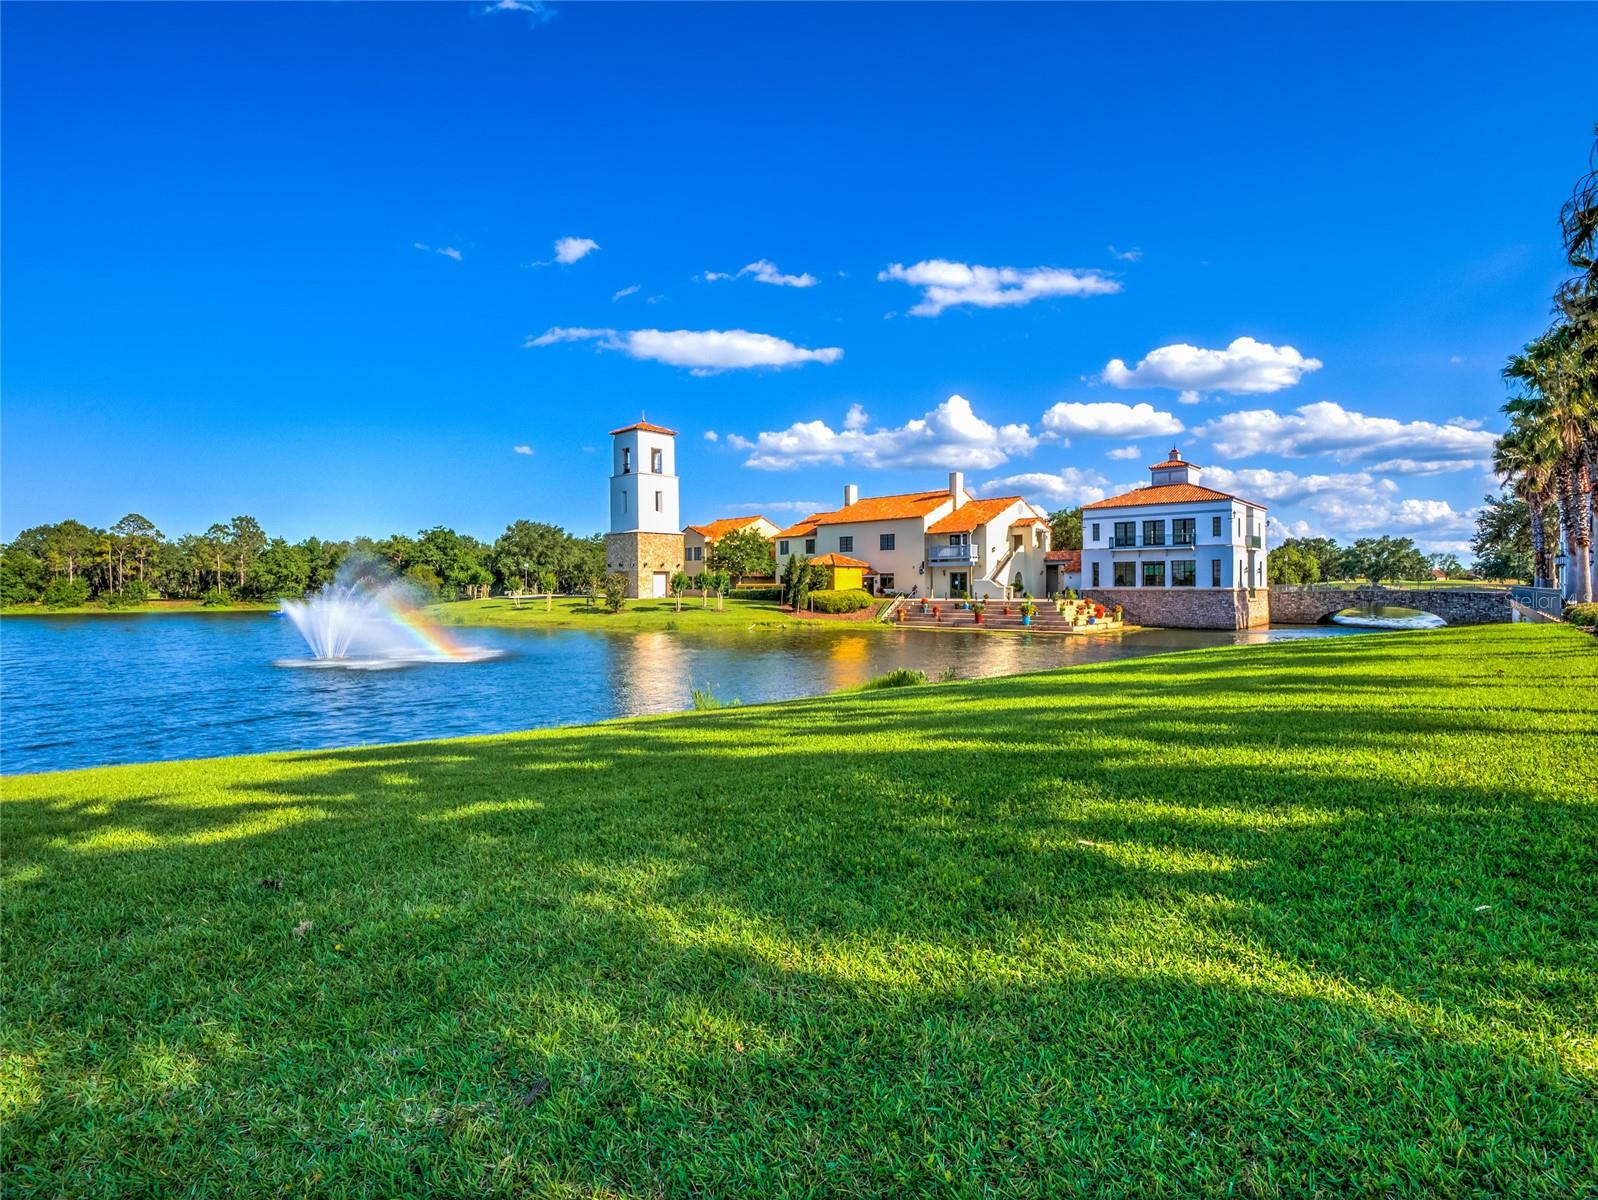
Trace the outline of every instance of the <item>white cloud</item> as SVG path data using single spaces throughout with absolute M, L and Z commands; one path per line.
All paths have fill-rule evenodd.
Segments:
M 752 444 L 740 439 L 752 452 L 745 465 L 758 469 L 775 470 L 810 464 L 841 464 L 848 462 L 869 468 L 941 467 L 963 469 L 990 469 L 1007 461 L 1012 454 L 1028 454 L 1038 442 L 1025 423 L 996 426 L 977 416 L 965 398 L 955 394 L 922 417 L 895 428 L 871 430 L 859 427 L 836 430 L 820 420 L 795 423 L 784 430 L 759 433 Z
M 708 282 L 736 279 L 751 274 L 757 282 L 770 285 L 803 288 L 814 287 L 818 279 L 809 273 L 797 275 L 783 274 L 773 262 L 763 259 L 746 265 L 734 273 L 726 273 L 707 271 L 701 277 Z
M 1321 360 L 1305 357 L 1292 346 L 1277 347 L 1248 337 L 1236 338 L 1225 350 L 1208 350 L 1185 344 L 1167 345 L 1150 352 L 1130 370 L 1122 359 L 1112 359 L 1102 374 L 1103 381 L 1118 388 L 1142 388 L 1159 387 L 1194 391 L 1209 390 L 1243 394 L 1270 393 L 1297 384 L 1304 374 L 1321 368 Z
M 1112 401 L 1085 403 L 1056 403 L 1043 414 L 1042 425 L 1051 433 L 1066 436 L 1144 437 L 1174 435 L 1184 431 L 1184 425 L 1174 414 L 1157 410 L 1147 402 L 1133 405 Z
M 523 444 L 519 444 L 512 447 L 514 453 L 523 456 L 531 456 L 535 453 L 530 446 Z
M 613 302 L 637 293 L 640 291 L 641 285 L 637 284 L 632 284 L 617 291 L 612 295 Z
M 1108 480 L 1097 472 L 1067 466 L 1057 473 L 1033 472 L 992 479 L 981 485 L 978 490 L 984 494 L 1020 494 L 1027 497 L 1041 497 L 1054 506 L 1074 506 L 1102 499 L 1109 494 L 1106 488 Z
M 1428 534 L 1434 537 L 1467 535 L 1474 527 L 1474 511 L 1456 511 L 1446 500 L 1362 495 L 1356 493 L 1330 492 L 1310 499 L 1306 505 L 1337 533 L 1347 536 L 1368 536 L 1377 535 L 1413 536 Z
M 825 511 L 829 511 L 829 506 L 818 501 L 800 500 L 781 500 L 762 502 L 747 502 L 723 505 L 723 510 L 743 514 L 759 513 L 763 514 L 789 512 L 808 514 Z
M 1491 472 L 1491 459 L 1485 457 L 1478 459 L 1437 459 L 1421 460 L 1410 458 L 1395 458 L 1374 464 L 1370 470 L 1406 476 L 1426 476 L 1478 469 Z
M 1118 251 L 1114 245 L 1110 245 L 1105 248 L 1113 258 L 1125 262 L 1138 262 L 1143 255 L 1143 250 L 1135 247 L 1126 251 Z
M 1134 444 L 1110 450 L 1106 453 L 1108 458 L 1116 460 L 1128 460 L 1138 458 L 1141 454 L 1140 448 Z
M 1449 356 L 1449 363 L 1453 365 L 1458 365 L 1463 362 L 1463 358 L 1457 354 Z
M 563 237 L 554 241 L 555 261 L 561 264 L 569 264 L 574 263 L 591 253 L 600 249 L 599 243 L 589 238 Z
M 482 10 L 487 13 L 517 12 L 525 14 L 536 24 L 541 24 L 554 18 L 554 10 L 540 0 L 495 0 Z
M 557 343 L 594 340 L 604 349 L 621 351 L 634 358 L 690 368 L 695 375 L 709 375 L 725 370 L 790 367 L 810 362 L 834 363 L 844 355 L 839 347 L 809 349 L 770 335 L 742 330 L 666 331 L 651 329 L 628 331 L 578 327 L 568 328 L 556 327 L 525 341 L 524 347 L 546 347 Z
M 1235 470 L 1217 466 L 1204 469 L 1200 479 L 1202 483 L 1253 501 L 1292 504 L 1313 496 L 1327 493 L 1381 495 L 1390 496 L 1397 491 L 1397 484 L 1367 472 L 1301 475 L 1291 471 L 1250 468 Z
M 936 316 L 951 307 L 966 305 L 987 308 L 1021 305 L 1047 297 L 1103 295 L 1121 291 L 1121 284 L 1097 271 L 1043 267 L 1025 268 L 980 266 L 936 259 L 921 261 L 911 265 L 891 264 L 877 275 L 879 281 L 900 281 L 922 289 L 922 298 L 910 311 L 911 315 Z
M 1182 390 L 1177 397 L 1178 403 L 1185 405 L 1196 405 L 1200 403 L 1202 399 L 1201 394 L 1194 390 Z
M 1308 522 L 1303 519 L 1291 522 L 1284 522 L 1273 516 L 1267 516 L 1267 529 L 1270 545 L 1274 548 L 1286 539 L 1312 536 L 1312 528 Z
M 705 430 L 702 436 L 704 440 L 708 442 L 714 443 L 719 441 L 719 434 L 714 430 Z
M 1268 408 L 1227 413 L 1194 430 L 1198 436 L 1210 439 L 1219 455 L 1235 459 L 1266 452 L 1292 458 L 1324 453 L 1339 462 L 1404 452 L 1447 457 L 1473 465 L 1490 456 L 1495 439 L 1493 433 L 1479 429 L 1479 423 L 1456 418 L 1444 424 L 1421 421 L 1404 422 L 1391 417 L 1373 417 L 1348 410 L 1333 402 L 1323 401 L 1299 407 L 1293 414 L 1282 415 Z
M 426 252 L 436 253 L 456 261 L 462 261 L 462 254 L 458 249 L 451 247 L 434 247 L 418 242 L 413 242 L 414 248 Z
M 849 408 L 844 419 L 844 430 L 854 431 L 866 428 L 870 422 L 869 414 L 860 403 L 852 403 Z
M 755 444 L 750 440 L 742 436 L 735 433 L 730 433 L 726 437 L 727 444 L 736 449 L 742 451 L 752 450 Z

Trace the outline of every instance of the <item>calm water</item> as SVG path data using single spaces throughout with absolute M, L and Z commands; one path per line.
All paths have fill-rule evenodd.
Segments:
M 748 703 L 827 693 L 903 666 L 962 677 L 994 676 L 1196 647 L 1351 634 L 1347 626 L 1303 627 L 1242 632 L 1148 631 L 1114 638 L 965 636 L 898 630 L 799 630 L 757 636 L 481 629 L 453 631 L 463 643 L 500 649 L 503 657 L 467 664 L 413 666 L 389 671 L 288 670 L 273 661 L 307 655 L 292 624 L 269 613 L 15 618 L 0 628 L 0 772 L 24 773 L 94 765 L 353 745 L 506 731 L 689 708 L 693 686 Z

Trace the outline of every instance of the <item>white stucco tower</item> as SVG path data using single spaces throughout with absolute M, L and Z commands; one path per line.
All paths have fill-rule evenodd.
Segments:
M 628 575 L 631 597 L 666 596 L 671 575 L 683 569 L 683 537 L 680 521 L 679 482 L 675 468 L 675 431 L 642 420 L 612 431 L 612 469 L 609 488 L 610 522 L 605 541 L 607 570 Z

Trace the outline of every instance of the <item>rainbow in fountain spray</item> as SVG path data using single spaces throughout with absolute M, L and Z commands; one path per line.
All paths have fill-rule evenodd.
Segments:
M 283 600 L 282 612 L 293 622 L 311 651 L 311 658 L 278 660 L 280 666 L 375 670 L 416 664 L 474 662 L 499 656 L 496 650 L 459 644 L 420 612 L 414 588 L 380 568 L 365 562 L 346 564 L 335 581 L 307 600 Z

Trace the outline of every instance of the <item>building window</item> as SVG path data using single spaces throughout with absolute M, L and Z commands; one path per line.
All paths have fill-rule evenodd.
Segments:
M 1097 589 L 1100 585 L 1100 566 L 1099 562 L 1095 561 L 1091 564 L 1091 586 Z
M 1142 586 L 1148 588 L 1159 588 L 1164 586 L 1165 572 L 1165 563 L 1161 561 L 1148 561 L 1143 563 Z
M 651 472 L 658 474 L 663 473 L 663 450 L 656 448 L 651 451 Z
M 1236 519 L 1236 532 L 1238 537 L 1241 537 L 1242 529 L 1242 523 L 1240 517 Z
M 1212 537 L 1218 538 L 1222 536 L 1222 517 L 1217 515 L 1212 518 Z
M 1100 524 L 1096 522 L 1091 525 L 1091 540 L 1096 543 L 1100 540 Z
M 1115 562 L 1114 567 L 1114 587 L 1136 587 L 1136 564 L 1132 562 Z
M 1196 562 L 1192 560 L 1178 560 L 1172 562 L 1171 582 L 1173 587 L 1196 587 Z
M 886 593 L 894 590 L 894 577 L 891 573 L 877 576 L 878 593 Z
M 1144 520 L 1143 525 L 1143 546 L 1163 546 L 1165 542 L 1165 528 L 1163 520 Z
M 1119 548 L 1136 546 L 1136 522 L 1126 521 L 1114 523 L 1114 536 L 1113 540 L 1114 546 Z
M 790 552 L 790 544 L 788 540 L 782 540 L 778 542 L 778 553 L 781 555 L 788 555 Z
M 892 533 L 879 534 L 879 551 L 891 551 L 895 550 L 896 544 L 896 535 Z
M 1195 544 L 1196 536 L 1196 520 L 1192 518 L 1180 518 L 1172 520 L 1172 537 L 1173 545 L 1182 546 L 1190 546 Z
M 655 512 L 661 512 L 663 507 L 663 493 L 658 490 L 654 493 Z
M 622 451 L 622 474 L 630 473 L 630 448 L 624 447 Z
M 805 554 L 814 554 L 816 547 L 816 540 L 813 538 L 809 538 L 805 540 Z
M 704 557 L 704 546 L 698 546 L 693 548 L 693 557 L 694 561 L 703 561 Z
M 1222 586 L 1222 565 L 1220 559 L 1216 558 L 1211 560 L 1211 587 L 1218 588 Z
M 948 540 L 950 546 L 964 546 L 969 544 L 969 534 L 965 533 L 958 533 L 954 534 L 950 534 Z
M 628 512 L 628 493 L 624 488 L 621 492 L 621 508 L 623 513 Z
M 845 553 L 849 553 L 853 551 L 853 537 L 849 535 L 843 535 L 838 538 L 839 551 Z

